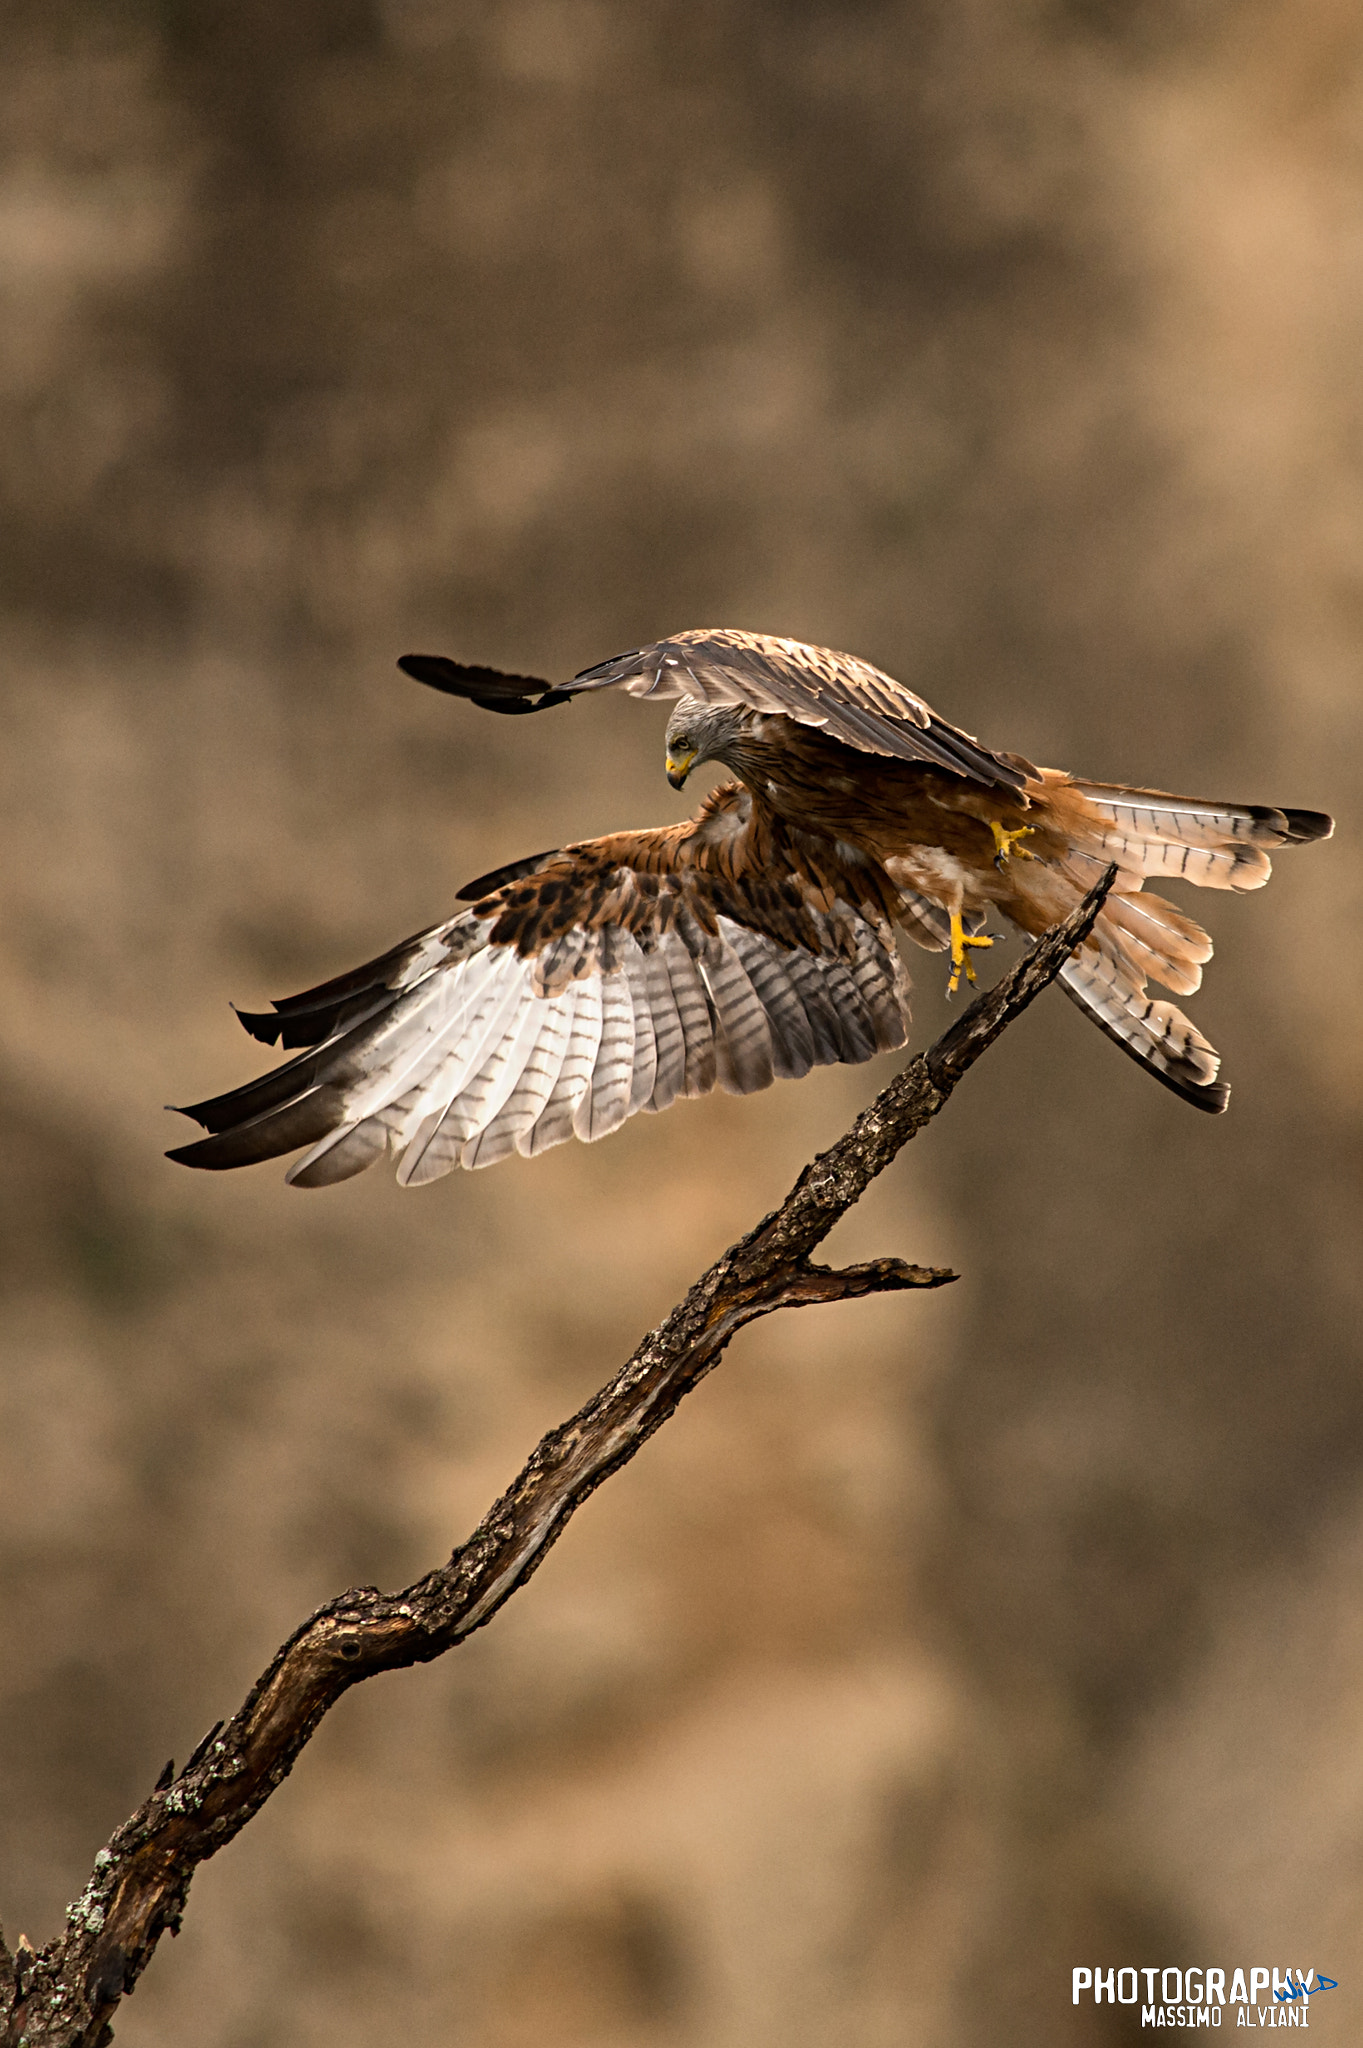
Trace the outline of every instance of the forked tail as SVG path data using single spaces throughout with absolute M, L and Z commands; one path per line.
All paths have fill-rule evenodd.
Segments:
M 1243 890 L 1261 887 L 1272 873 L 1268 849 L 1329 838 L 1334 822 L 1325 813 L 1200 801 L 1105 784 L 1071 783 L 1067 787 L 1084 800 L 1085 829 L 1076 833 L 1071 852 L 1074 876 L 1089 886 L 1091 865 L 1116 862 L 1119 871 L 1113 890 L 1084 948 L 1061 969 L 1060 981 L 1069 997 L 1115 1042 L 1187 1102 L 1214 1114 L 1227 1108 L 1230 1087 L 1217 1079 L 1221 1056 L 1175 1004 L 1146 994 L 1148 978 L 1182 995 L 1196 991 L 1212 942 L 1193 918 L 1162 898 L 1142 892 L 1147 876 L 1179 877 L 1203 887 Z

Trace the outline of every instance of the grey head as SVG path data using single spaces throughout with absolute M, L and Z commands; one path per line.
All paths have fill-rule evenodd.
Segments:
M 750 754 L 753 713 L 741 705 L 708 704 L 702 699 L 684 696 L 676 701 L 666 727 L 666 773 L 671 786 L 681 790 L 692 768 L 708 760 L 716 760 L 742 776 L 746 757 Z

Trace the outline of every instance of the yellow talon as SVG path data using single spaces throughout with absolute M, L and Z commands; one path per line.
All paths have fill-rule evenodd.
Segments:
M 976 976 L 973 967 L 967 957 L 966 948 L 986 948 L 992 946 L 994 940 L 988 935 L 970 936 L 965 934 L 960 911 L 952 911 L 950 917 L 951 951 L 952 969 L 946 993 L 951 996 L 958 990 L 962 968 L 968 982 L 975 984 Z
M 995 846 L 994 866 L 1002 871 L 1005 862 L 1016 849 L 1018 859 L 1034 859 L 1038 856 L 1020 846 L 1019 842 L 1034 833 L 1034 827 L 1023 827 L 1013 831 L 1008 831 L 995 821 L 990 821 L 990 827 Z

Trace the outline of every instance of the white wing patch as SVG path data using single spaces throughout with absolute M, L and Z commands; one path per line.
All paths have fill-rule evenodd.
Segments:
M 574 929 L 537 957 L 487 944 L 416 973 L 347 1059 L 335 1126 L 296 1161 L 287 1177 L 294 1185 L 317 1187 L 351 1177 L 389 1151 L 399 1154 L 398 1182 L 416 1186 L 454 1169 L 487 1166 L 515 1152 L 530 1157 L 573 1136 L 594 1143 L 635 1113 L 715 1088 L 744 1095 L 830 1062 L 859 1062 L 905 1043 L 909 984 L 891 935 L 840 904 L 831 916 L 815 917 L 828 951 L 788 948 L 721 915 L 715 934 L 684 913 L 663 933 Z M 324 1047 L 308 1092 L 329 1084 Z

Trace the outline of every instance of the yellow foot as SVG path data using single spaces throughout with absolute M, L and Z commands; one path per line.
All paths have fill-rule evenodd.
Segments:
M 951 951 L 952 968 L 947 991 L 949 997 L 957 991 L 963 969 L 968 982 L 974 984 L 976 977 L 973 967 L 967 956 L 967 948 L 986 948 L 992 946 L 993 940 L 989 935 L 971 936 L 965 935 L 961 914 L 955 910 L 950 915 Z
M 990 821 L 990 827 L 995 846 L 994 866 L 1001 871 L 1007 859 L 1016 851 L 1017 857 L 1023 859 L 1036 859 L 1036 855 L 1018 843 L 1033 834 L 1035 827 L 1024 827 L 1014 831 L 1008 831 L 995 821 Z

